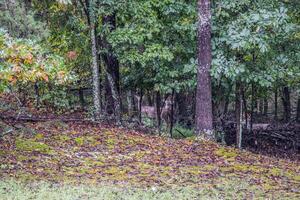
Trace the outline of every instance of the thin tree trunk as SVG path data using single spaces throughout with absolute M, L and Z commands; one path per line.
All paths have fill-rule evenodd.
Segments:
M 226 95 L 225 100 L 224 109 L 223 114 L 223 118 L 227 115 L 228 111 L 228 109 L 230 101 L 230 95 L 232 91 L 232 84 L 230 84 L 229 89 Z
M 235 104 L 236 120 L 236 144 L 237 148 L 241 149 L 242 147 L 242 116 L 243 112 L 242 105 L 242 92 L 241 85 L 238 81 L 236 84 L 236 100 Z
M 291 109 L 290 94 L 289 88 L 287 86 L 283 88 L 283 93 L 282 98 L 284 109 L 284 119 L 287 123 L 291 118 Z
M 298 97 L 297 110 L 296 121 L 299 122 L 300 122 L 300 96 Z
M 243 105 L 244 109 L 243 108 L 244 112 L 245 122 L 245 127 L 248 128 L 248 122 L 249 124 L 248 117 L 248 113 L 247 104 L 247 100 L 245 94 L 244 88 L 242 86 L 241 88 L 241 92 Z
M 152 92 L 148 91 L 147 94 L 148 105 L 151 106 L 153 106 L 153 103 L 151 93 Z
M 268 100 L 266 96 L 264 99 L 264 115 L 267 116 L 268 114 Z
M 277 120 L 278 120 L 278 90 L 276 87 L 274 97 L 275 100 L 274 105 L 275 103 L 274 114 L 274 119 Z
M 128 90 L 130 91 L 127 91 L 127 97 L 128 111 L 128 115 L 129 119 L 132 119 L 134 111 L 133 107 L 132 96 L 132 90 Z
M 36 102 L 36 107 L 37 109 L 40 105 L 40 97 L 38 84 L 39 83 L 35 82 L 34 87 Z
M 132 93 L 131 98 L 133 99 L 131 99 L 133 107 L 133 111 L 134 117 L 138 112 L 138 103 L 136 102 L 135 95 L 135 90 L 131 90 L 131 95 Z
M 161 132 L 161 96 L 159 91 L 157 91 L 156 94 L 156 116 L 157 124 L 157 128 L 159 135 Z
M 212 58 L 211 51 L 211 7 L 210 0 L 198 0 L 198 37 L 197 35 L 198 43 L 198 58 L 197 81 L 196 108 L 196 135 L 204 134 L 205 137 L 209 139 L 213 139 L 213 125 L 212 102 L 211 82 L 210 71 Z
M 113 78 L 110 73 L 107 73 L 107 77 L 111 88 L 112 96 L 114 100 L 114 112 L 116 120 L 116 121 L 117 124 L 121 124 L 122 119 L 121 114 L 121 102 L 118 91 L 117 90 L 117 86 L 116 86 L 114 81 Z
M 264 102 L 262 98 L 260 98 L 259 101 L 259 112 L 262 116 L 263 114 L 263 104 Z
M 80 87 L 78 91 L 79 99 L 82 110 L 84 110 L 85 106 L 85 102 L 83 89 Z
M 86 13 L 90 30 L 91 49 L 92 55 L 92 65 L 93 85 L 93 96 L 94 110 L 95 108 L 94 115 L 96 120 L 100 118 L 101 110 L 101 102 L 100 97 L 101 93 L 100 86 L 100 76 L 98 60 L 97 47 L 96 37 L 95 30 L 95 18 L 93 9 L 91 7 L 91 2 L 88 0 L 86 0 Z
M 100 116 L 101 112 L 101 105 L 100 96 L 101 92 L 100 87 L 100 77 L 97 52 L 96 42 L 95 31 L 95 27 L 93 23 L 91 23 L 90 30 L 90 34 L 92 46 L 92 60 L 93 78 L 93 97 L 95 112 L 95 117 L 97 120 Z
M 252 82 L 251 91 L 251 114 L 250 118 L 251 116 L 250 123 L 250 132 L 252 132 L 253 128 L 254 111 L 255 103 L 255 87 L 253 83 Z
M 173 88 L 172 91 L 171 99 L 172 103 L 171 106 L 170 121 L 170 132 L 169 130 L 171 138 L 173 137 L 173 133 L 174 119 L 174 105 L 175 97 L 174 99 L 175 94 L 175 90 Z
M 139 113 L 139 123 L 142 124 L 142 105 L 143 93 L 143 89 L 140 89 L 140 96 L 138 104 L 139 106 L 138 105 Z

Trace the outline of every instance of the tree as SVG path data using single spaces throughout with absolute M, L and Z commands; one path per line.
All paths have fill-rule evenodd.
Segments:
M 212 105 L 211 82 L 210 71 L 212 59 L 211 50 L 211 21 L 210 0 L 198 0 L 198 39 L 198 59 L 197 82 L 196 107 L 196 134 L 205 134 L 205 137 L 212 138 L 213 136 L 213 124 Z
M 95 2 L 92 0 L 86 0 L 84 4 L 81 0 L 80 2 L 84 8 L 88 23 L 89 27 L 91 44 L 92 62 L 91 66 L 92 64 L 93 84 L 93 100 L 95 112 L 94 113 L 96 119 L 100 117 L 101 111 L 101 102 L 100 97 L 101 93 L 100 86 L 100 76 L 99 69 L 98 56 L 97 43 L 95 30 L 95 19 L 94 8 Z
M 120 124 L 122 119 L 121 107 L 120 92 L 120 82 L 119 67 L 119 63 L 117 58 L 114 54 L 111 44 L 107 41 L 106 37 L 105 37 L 100 38 L 101 42 L 102 42 L 102 46 L 105 51 L 102 55 L 104 62 L 106 66 L 106 73 L 109 86 L 111 92 L 111 96 L 113 101 L 113 108 L 116 120 L 117 123 Z M 107 28 L 109 33 L 113 32 L 116 28 L 116 14 L 114 13 L 115 14 L 104 16 L 103 19 L 103 24 L 104 28 Z

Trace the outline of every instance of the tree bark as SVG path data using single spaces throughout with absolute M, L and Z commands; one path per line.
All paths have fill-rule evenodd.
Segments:
M 111 88 L 112 96 L 114 100 L 114 111 L 116 122 L 117 124 L 121 124 L 122 119 L 121 114 L 121 105 L 120 101 L 121 102 L 119 94 L 117 90 L 117 86 L 116 86 L 114 81 L 113 78 L 110 73 L 107 73 L 107 77 Z
M 40 104 L 40 96 L 38 84 L 39 83 L 35 82 L 34 87 L 36 102 L 36 108 L 39 108 Z
M 268 114 L 268 100 L 266 96 L 264 99 L 264 115 L 267 116 Z
M 80 87 L 78 91 L 79 99 L 82 110 L 84 110 L 85 106 L 85 102 L 83 88 Z
M 160 135 L 161 131 L 161 96 L 159 91 L 157 91 L 156 94 L 156 115 L 157 125 L 157 129 Z
M 197 83 L 196 106 L 196 135 L 204 134 L 204 138 L 213 139 L 213 125 L 212 102 L 211 82 L 210 71 L 212 59 L 211 48 L 211 8 L 210 0 L 198 0 L 198 37 L 197 35 L 198 43 L 198 56 Z
M 170 128 L 169 133 L 170 131 L 170 135 L 171 139 L 173 137 L 173 133 L 174 119 L 174 108 L 175 102 L 174 104 L 175 98 L 174 99 L 175 94 L 175 90 L 173 88 L 172 91 L 171 99 L 172 103 L 171 106 L 170 121 Z
M 134 111 L 133 110 L 132 94 L 132 91 L 130 90 L 128 91 L 127 92 L 127 97 L 126 95 L 127 99 L 127 105 L 128 115 L 129 119 L 132 119 Z
M 84 8 L 86 12 L 87 17 L 89 26 L 91 44 L 92 60 L 92 64 L 93 86 L 93 100 L 95 112 L 94 110 L 94 116 L 96 120 L 100 118 L 101 110 L 101 102 L 100 97 L 101 93 L 100 86 L 100 76 L 98 58 L 97 50 L 97 46 L 95 30 L 95 18 L 93 10 L 91 7 L 91 1 L 87 0 L 84 2 L 86 3 Z
M 236 98 L 235 103 L 236 121 L 236 144 L 237 148 L 241 149 L 242 147 L 242 116 L 243 112 L 242 105 L 242 88 L 240 83 L 238 81 L 236 84 Z
M 297 108 L 296 121 L 299 122 L 300 122 L 300 96 L 298 97 Z
M 275 103 L 274 114 L 274 119 L 277 120 L 278 120 L 278 90 L 276 87 L 274 97 L 275 100 L 274 105 Z
M 250 119 L 250 132 L 252 132 L 253 128 L 254 111 L 255 103 L 255 94 L 256 92 L 254 84 L 252 82 L 251 89 L 251 112 L 250 116 L 251 114 Z
M 260 98 L 259 101 L 259 112 L 262 116 L 263 114 L 263 107 L 264 109 L 263 104 L 264 102 L 262 98 Z
M 241 87 L 241 91 L 243 106 L 245 121 L 245 127 L 248 128 L 248 122 L 249 124 L 248 117 L 248 113 L 247 104 L 247 100 L 245 94 L 245 88 L 243 87 Z
M 153 106 L 152 95 L 152 94 L 149 90 L 147 93 L 147 98 L 148 104 L 149 106 Z
M 122 114 L 121 110 L 122 104 L 120 96 L 120 85 L 119 81 L 120 77 L 119 72 L 119 63 L 117 58 L 114 54 L 112 48 L 112 47 L 108 42 L 106 38 L 100 38 L 99 36 L 99 40 L 102 44 L 102 45 L 107 52 L 102 54 L 106 67 L 106 71 L 110 88 L 114 103 L 114 111 L 116 118 L 117 123 L 121 122 Z M 115 14 L 111 14 L 113 15 L 104 16 L 103 19 L 103 23 L 104 25 L 109 27 L 110 32 L 114 31 L 116 27 L 116 18 Z
M 142 103 L 143 93 L 143 89 L 140 89 L 140 97 L 138 102 L 139 116 L 139 123 L 142 124 Z
M 287 123 L 291 118 L 291 108 L 290 95 L 289 86 L 288 88 L 287 86 L 283 88 L 282 100 L 284 108 L 284 119 Z

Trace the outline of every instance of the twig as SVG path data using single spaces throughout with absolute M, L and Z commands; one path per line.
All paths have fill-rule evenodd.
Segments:
M 174 129 L 184 137 L 186 137 L 182 132 L 177 129 Z

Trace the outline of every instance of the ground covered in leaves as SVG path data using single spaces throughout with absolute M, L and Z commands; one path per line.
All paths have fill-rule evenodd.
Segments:
M 16 184 L 6 180 L 12 179 L 28 183 L 43 181 L 54 184 L 58 184 L 87 185 L 103 185 L 124 188 L 133 188 L 146 191 L 143 195 L 176 195 L 184 195 L 179 192 L 183 187 L 190 194 L 201 195 L 211 195 L 216 198 L 231 197 L 237 197 L 241 199 L 257 197 L 281 199 L 300 199 L 300 162 L 280 159 L 260 155 L 221 146 L 215 143 L 206 141 L 198 141 L 193 138 L 181 140 L 177 140 L 144 134 L 126 129 L 94 124 L 72 123 L 64 123 L 57 121 L 50 122 L 28 123 L 23 125 L 29 130 L 7 135 L 0 139 L 0 174 L 1 178 L 0 195 L 17 193 L 8 186 Z M 28 188 L 24 187 L 18 190 L 25 194 Z M 134 197 L 128 195 L 129 199 Z

